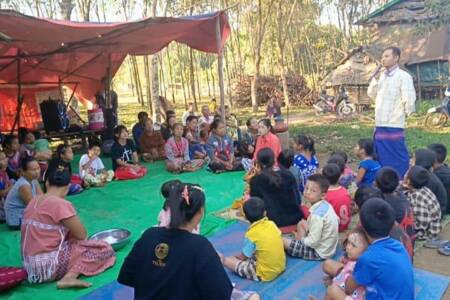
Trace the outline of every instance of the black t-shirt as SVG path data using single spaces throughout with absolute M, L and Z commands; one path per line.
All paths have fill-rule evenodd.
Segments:
M 250 182 L 250 196 L 256 196 L 264 200 L 268 218 L 274 222 L 280 227 L 297 224 L 300 220 L 304 218 L 302 211 L 300 209 L 301 196 L 300 196 L 295 178 L 289 170 L 281 169 L 275 172 L 281 177 L 281 183 L 278 187 L 271 183 L 267 175 L 263 174 L 260 174 L 253 177 Z
M 202 236 L 190 233 L 184 230 L 174 229 L 169 229 L 162 227 L 154 227 L 147 230 L 136 243 L 122 265 L 118 279 L 119 283 L 134 287 L 135 299 L 188 300 L 206 299 L 225 300 L 231 299 L 232 286 L 216 252 L 210 242 Z
M 114 171 L 118 168 L 118 165 L 116 161 L 117 159 L 121 159 L 125 162 L 132 163 L 133 161 L 133 153 L 137 151 L 136 150 L 135 144 L 131 140 L 127 140 L 126 144 L 124 146 L 115 141 L 112 146 L 111 149 L 112 167 Z
M 430 178 L 426 186 L 427 187 L 434 193 L 440 205 L 442 215 L 442 219 L 446 213 L 447 209 L 447 193 L 443 184 L 439 178 L 433 173 L 430 172 Z
M 444 186 L 447 192 L 447 208 L 446 213 L 449 214 L 450 212 L 450 203 L 449 205 L 450 199 L 450 169 L 447 165 L 443 165 L 435 170 L 434 173 L 440 180 Z
M 414 212 L 410 202 L 408 200 L 403 194 L 397 193 L 391 194 L 384 194 L 384 200 L 390 204 L 394 210 L 396 215 L 396 220 L 399 225 L 405 232 L 411 238 L 415 237 L 414 222 Z

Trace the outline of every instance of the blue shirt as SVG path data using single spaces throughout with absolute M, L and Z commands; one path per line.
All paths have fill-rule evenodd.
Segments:
M 138 150 L 140 146 L 139 143 L 140 136 L 143 134 L 144 130 L 144 126 L 143 126 L 139 123 L 137 123 L 133 126 L 132 131 L 133 139 Z
M 299 155 L 295 155 L 293 165 L 299 169 L 303 177 L 302 181 L 299 186 L 299 189 L 302 194 L 307 180 L 311 175 L 315 174 L 319 166 L 319 163 L 317 158 L 314 154 L 310 161 L 305 157 L 301 154 L 297 154 Z
M 414 286 L 413 269 L 410 258 L 402 244 L 394 239 L 387 237 L 373 242 L 358 260 L 353 271 L 353 277 L 357 284 L 366 287 L 366 300 L 380 300 L 384 299 L 395 300 L 405 300 L 414 299 Z
M 39 184 L 37 180 L 33 180 L 30 184 L 24 177 L 20 177 L 11 189 L 6 197 L 5 206 L 4 205 L 5 211 L 6 223 L 10 226 L 20 226 L 23 215 L 26 205 L 20 196 L 19 190 L 22 186 L 29 185 L 31 188 L 32 195 L 34 198 L 37 194 L 37 187 Z
M 366 160 L 361 161 L 358 168 L 362 168 L 366 170 L 366 172 L 362 180 L 359 185 L 359 186 L 368 185 L 372 186 L 374 182 L 376 177 L 376 174 L 381 167 L 380 163 L 378 161 L 370 159 L 366 159 Z

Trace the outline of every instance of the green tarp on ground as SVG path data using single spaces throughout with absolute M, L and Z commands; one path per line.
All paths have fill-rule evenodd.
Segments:
M 213 216 L 213 212 L 230 205 L 233 200 L 242 195 L 243 187 L 243 172 L 226 173 L 215 175 L 203 169 L 197 172 L 178 175 L 173 175 L 165 171 L 163 161 L 147 165 L 149 171 L 146 177 L 138 180 L 124 181 L 115 181 L 103 188 L 92 188 L 78 195 L 68 197 L 75 207 L 89 234 L 116 227 L 129 229 L 132 233 L 132 241 L 136 240 L 144 230 L 156 223 L 157 216 L 163 203 L 159 190 L 162 183 L 168 180 L 177 178 L 183 181 L 200 184 L 205 190 L 207 196 L 206 215 L 201 225 L 202 234 L 209 235 L 215 231 L 226 226 L 228 221 Z M 117 253 L 117 261 L 114 267 L 95 277 L 86 279 L 94 284 L 92 288 L 80 290 L 57 290 L 55 283 L 37 284 L 32 285 L 25 283 L 9 292 L 0 295 L 0 299 L 43 299 L 47 300 L 56 299 L 61 300 L 74 299 L 116 279 L 119 270 L 125 257 L 130 250 L 133 243 L 131 243 Z M 12 232 L 7 229 L 6 225 L 0 224 L 0 266 L 21 266 L 20 243 L 20 232 Z M 103 158 L 105 165 L 110 166 L 110 159 Z M 78 157 L 73 161 L 78 161 Z

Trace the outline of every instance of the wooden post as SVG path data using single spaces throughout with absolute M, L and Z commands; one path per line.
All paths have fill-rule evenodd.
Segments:
M 225 97 L 224 86 L 223 65 L 223 57 L 222 44 L 221 33 L 220 12 L 216 20 L 216 40 L 218 52 L 218 73 L 219 77 L 220 97 L 220 107 L 221 117 L 224 122 L 225 122 Z
M 418 95 L 419 93 L 418 98 L 420 102 L 422 99 L 422 90 L 421 83 L 420 68 L 419 64 L 416 64 L 417 79 L 418 91 Z
M 10 133 L 13 134 L 17 124 L 17 128 L 20 128 L 20 113 L 22 109 L 23 97 L 21 94 L 22 87 L 21 76 L 21 64 L 20 51 L 17 55 L 17 106 L 15 119 Z
M 111 105 L 111 80 L 112 82 L 111 73 L 111 62 L 112 58 L 111 57 L 111 53 L 108 53 L 108 59 L 107 76 L 107 80 L 106 101 L 106 107 L 108 108 L 112 108 Z

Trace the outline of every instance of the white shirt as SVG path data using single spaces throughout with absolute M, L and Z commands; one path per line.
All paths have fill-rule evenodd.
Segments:
M 90 159 L 88 155 L 84 154 L 80 159 L 79 164 L 79 175 L 82 179 L 88 174 L 93 175 L 91 176 L 96 176 L 98 171 L 105 169 L 101 159 L 98 157 L 91 162 L 89 168 L 85 170 L 83 168 L 84 165 L 89 162 Z
M 195 113 L 193 112 L 185 111 L 182 116 L 182 123 L 185 127 L 186 125 L 186 121 L 189 116 L 195 116 Z
M 378 127 L 384 127 L 405 128 L 405 117 L 416 111 L 415 110 L 416 93 L 411 75 L 396 66 L 393 69 L 383 72 L 378 81 L 375 77 L 370 83 L 368 89 L 368 96 L 373 99 L 375 99 L 375 125 Z
M 199 118 L 198 124 L 201 125 L 201 124 L 206 122 L 207 123 L 210 125 L 212 124 L 214 120 L 214 116 L 209 115 L 207 120 L 203 115 Z
M 310 209 L 310 214 L 307 220 L 309 230 L 306 237 L 303 238 L 303 243 L 307 246 L 315 249 L 318 254 L 321 258 L 329 258 L 335 254 L 339 238 L 338 230 L 339 220 L 332 206 L 325 200 L 320 200 L 312 205 Z

